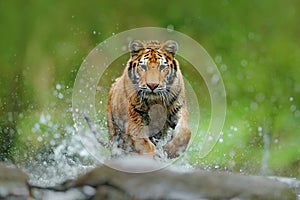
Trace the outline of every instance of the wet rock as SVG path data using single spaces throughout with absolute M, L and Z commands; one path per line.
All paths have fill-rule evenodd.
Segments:
M 5 165 L 0 163 L 0 199 L 6 199 L 23 200 L 31 199 L 30 197 L 30 193 L 29 186 L 27 182 L 28 177 L 27 176 L 27 175 L 20 170 L 16 168 L 10 167 L 5 166 Z
M 119 169 L 126 169 L 132 173 L 119 171 L 107 166 L 100 166 L 83 175 L 76 179 L 54 187 L 44 187 L 29 185 L 27 183 L 27 176 L 21 171 L 17 169 L 3 166 L 0 166 L 0 199 L 29 199 L 56 200 L 60 199 L 67 200 L 86 200 L 111 199 L 115 200 L 144 199 L 226 199 L 270 199 L 274 200 L 278 199 L 282 200 L 297 199 L 295 192 L 299 190 L 299 181 L 282 178 L 270 178 L 258 176 L 248 176 L 223 172 L 213 172 L 187 169 L 173 165 L 166 167 L 165 163 L 156 162 L 152 159 L 141 157 L 136 158 L 128 157 L 127 158 L 114 160 L 109 165 Z M 146 169 L 150 172 L 145 173 L 139 173 Z M 153 170 L 159 168 L 160 165 L 165 166 L 159 170 Z
M 211 172 L 196 170 L 189 171 L 171 168 L 167 168 L 149 173 L 130 173 L 118 171 L 106 166 L 101 166 L 78 178 L 78 179 L 67 184 L 67 188 L 76 188 L 88 185 L 94 187 L 97 191 L 92 199 L 102 199 L 104 194 L 106 193 L 105 199 L 116 199 L 115 195 L 123 195 L 123 198 L 146 199 L 274 199 L 297 199 L 296 194 L 286 184 L 263 177 L 255 176 L 246 176 L 237 174 L 233 174 L 225 172 Z M 137 170 L 140 167 L 144 167 L 145 163 L 154 162 L 153 165 L 156 166 L 157 162 L 141 159 L 140 162 L 128 164 L 129 160 L 121 160 L 115 161 L 114 165 L 126 165 L 126 167 L 132 167 Z

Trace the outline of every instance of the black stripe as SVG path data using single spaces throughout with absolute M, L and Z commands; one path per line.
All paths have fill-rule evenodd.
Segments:
M 176 126 L 178 122 L 178 117 L 175 115 L 169 114 L 167 120 L 168 125 L 173 129 L 175 129 Z
M 173 62 L 172 62 L 174 70 L 178 71 L 176 70 L 178 70 L 177 67 L 177 61 L 176 63 L 175 59 L 173 59 Z
M 130 71 L 132 68 L 132 60 L 131 62 L 130 60 L 129 65 L 128 71 Z
M 139 80 L 138 76 L 136 74 L 136 66 L 137 66 L 135 62 L 131 61 L 130 63 L 129 61 L 128 74 L 129 78 L 131 79 L 133 84 L 137 84 Z
M 150 124 L 150 117 L 148 113 L 144 111 L 140 110 L 136 108 L 134 108 L 135 113 L 136 112 L 141 116 L 142 116 L 143 121 L 146 126 Z
M 176 70 L 175 70 L 172 68 L 170 68 L 169 74 L 167 76 L 167 83 L 170 85 L 172 85 L 174 81 L 177 76 L 176 74 Z
M 174 115 L 177 114 L 182 107 L 181 103 L 180 105 L 177 106 L 173 108 L 172 114 Z
M 181 90 L 181 87 L 180 90 L 177 92 L 176 92 L 174 96 L 172 94 L 172 97 L 168 103 L 167 107 L 168 105 L 168 107 L 172 105 L 178 98 L 180 94 Z M 168 92 L 170 92 L 169 90 Z

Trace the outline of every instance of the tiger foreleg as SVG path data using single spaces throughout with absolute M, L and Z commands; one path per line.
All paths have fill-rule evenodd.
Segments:
M 137 152 L 144 155 L 146 154 L 151 155 L 155 155 L 155 146 L 150 140 L 147 133 L 147 127 L 139 125 L 137 125 L 133 122 L 130 122 L 128 125 L 126 132 L 127 135 L 130 135 L 132 144 Z
M 164 150 L 165 150 L 169 158 L 174 158 L 180 156 L 186 149 L 189 142 L 191 136 L 191 132 L 188 125 L 188 121 L 187 110 L 183 110 L 174 131 L 174 135 L 171 141 L 170 141 L 164 146 Z
M 142 154 L 155 155 L 155 145 L 151 142 L 149 138 L 141 138 L 131 137 L 132 142 L 136 150 L 139 154 Z

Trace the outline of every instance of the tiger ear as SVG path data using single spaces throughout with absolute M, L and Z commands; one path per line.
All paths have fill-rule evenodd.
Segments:
M 178 46 L 177 42 L 176 42 L 172 40 L 170 40 L 166 41 L 163 45 L 162 48 L 170 53 L 174 56 L 177 52 L 178 48 Z
M 144 49 L 144 45 L 141 41 L 137 40 L 132 40 L 134 41 L 131 41 L 129 45 L 129 49 L 131 56 L 133 56 L 137 54 L 140 50 Z

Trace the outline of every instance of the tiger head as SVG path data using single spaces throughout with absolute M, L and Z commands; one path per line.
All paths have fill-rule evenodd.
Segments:
M 128 62 L 128 75 L 132 82 L 136 91 L 144 96 L 146 95 L 159 96 L 164 96 L 164 92 L 165 93 L 170 90 L 170 88 L 176 80 L 178 68 L 179 67 L 178 62 L 175 57 L 178 47 L 177 43 L 175 41 L 169 40 L 163 43 L 156 41 L 150 41 L 142 42 L 138 40 L 133 40 L 129 45 L 129 49 L 131 54 L 131 58 Z

